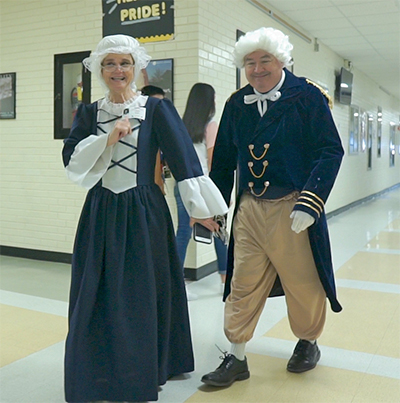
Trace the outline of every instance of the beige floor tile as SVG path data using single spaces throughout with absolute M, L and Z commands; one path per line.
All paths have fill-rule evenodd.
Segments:
M 343 311 L 337 314 L 328 309 L 326 325 L 323 333 L 319 340 L 320 344 L 332 347 L 374 354 L 379 354 L 395 358 L 400 358 L 400 341 L 398 329 L 400 296 L 396 294 L 388 294 L 370 291 L 339 288 L 339 300 L 343 307 Z M 264 336 L 289 340 L 295 340 L 289 326 L 288 319 L 284 318 L 265 334 Z
M 399 306 L 394 313 L 393 318 L 390 322 L 387 329 L 386 333 L 385 333 L 376 353 L 376 354 L 384 356 L 388 356 L 398 358 L 400 358 L 400 310 Z M 400 387 L 400 380 L 399 385 Z M 400 397 L 399 400 L 400 403 Z
M 365 374 L 354 398 L 351 403 L 365 403 L 386 402 L 391 403 L 400 402 L 400 382 L 399 380 Z
M 36 351 L 28 348 L 16 347 L 7 341 L 2 339 L 0 345 L 0 367 L 3 367 L 27 356 L 34 353 Z
M 67 319 L 63 317 L 10 306 L 2 304 L 0 308 L 1 315 L 0 320 L 0 366 L 3 366 L 49 346 L 59 342 L 65 339 L 67 331 Z
M 236 382 L 230 388 L 217 388 L 205 386 L 200 386 L 198 391 L 185 402 L 190 403 L 226 403 L 230 402 L 253 403 L 335 403 L 349 403 L 354 401 L 367 403 L 378 402 L 396 402 L 396 380 L 346 370 L 317 366 L 316 369 L 303 374 L 291 374 L 286 371 L 286 360 L 253 354 L 247 354 L 251 376 L 249 380 Z M 368 393 L 365 393 L 365 384 L 369 384 Z M 370 386 L 376 384 L 376 388 Z
M 366 252 L 358 252 L 342 266 L 336 271 L 336 278 L 384 283 L 393 284 L 400 284 L 400 255 Z
M 384 231 L 382 231 L 374 238 L 366 244 L 366 247 L 372 248 L 375 249 L 375 248 L 380 249 L 400 249 L 400 233 L 396 232 Z

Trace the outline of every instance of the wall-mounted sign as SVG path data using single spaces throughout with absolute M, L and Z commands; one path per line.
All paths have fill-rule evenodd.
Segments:
M 167 0 L 163 1 L 155 0 L 102 0 L 103 10 L 103 36 L 118 34 L 124 34 L 132 36 L 142 43 L 170 40 L 174 38 L 174 0 Z
M 0 75 L 0 119 L 16 119 L 16 73 L 5 73 Z

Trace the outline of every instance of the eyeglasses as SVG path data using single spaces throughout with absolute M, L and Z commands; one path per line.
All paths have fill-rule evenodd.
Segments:
M 113 72 L 119 69 L 124 72 L 126 72 L 133 68 L 134 64 L 123 62 L 122 64 L 108 63 L 104 65 L 103 64 L 101 65 L 104 70 L 108 72 Z

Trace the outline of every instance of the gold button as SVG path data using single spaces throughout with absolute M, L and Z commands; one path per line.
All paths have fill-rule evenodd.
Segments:
M 265 145 L 264 143 L 264 148 L 267 149 L 270 147 L 270 144 L 266 143 Z
M 249 150 L 253 150 L 254 149 L 254 145 L 253 144 L 249 144 L 248 146 Z
M 270 185 L 269 181 L 265 181 L 264 184 L 265 187 L 268 187 Z
M 263 161 L 263 165 L 264 167 L 268 166 L 269 162 L 266 160 Z
M 249 182 L 248 185 L 251 189 L 254 185 L 254 183 L 253 182 Z
M 253 167 L 254 163 L 253 165 L 253 162 L 249 161 L 251 162 L 248 162 L 248 165 L 250 168 Z

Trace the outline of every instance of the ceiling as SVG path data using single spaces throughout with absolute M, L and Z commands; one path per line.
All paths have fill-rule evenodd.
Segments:
M 400 100 L 400 0 L 256 0 L 260 5 L 272 11 L 276 17 L 281 18 L 289 17 L 303 34 L 327 46 L 344 59 L 350 60 L 354 68 L 361 71 L 379 85 L 384 92 L 389 93 Z

